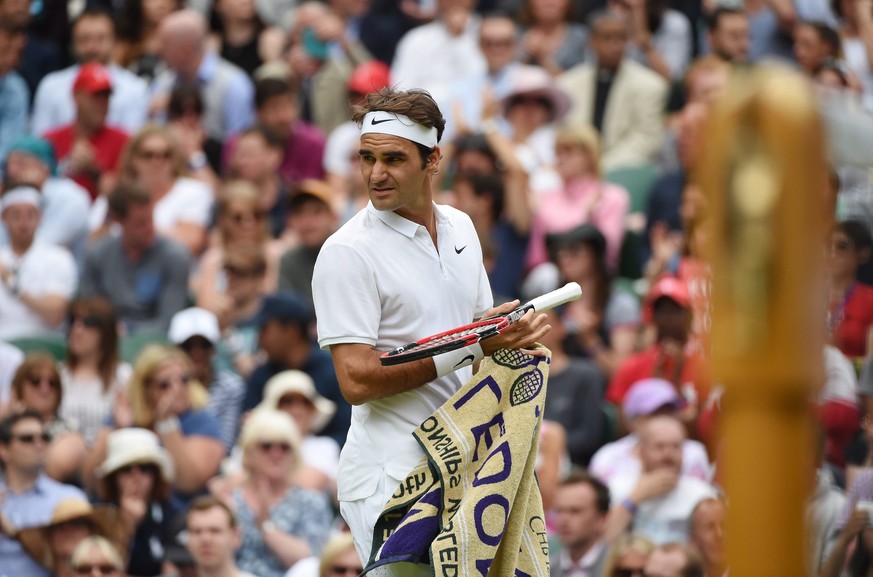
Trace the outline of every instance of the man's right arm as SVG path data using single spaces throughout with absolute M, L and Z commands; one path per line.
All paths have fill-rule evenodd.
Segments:
M 367 344 L 347 343 L 331 345 L 330 350 L 342 394 L 350 404 L 357 405 L 412 390 L 434 380 L 437 376 L 433 359 L 426 359 L 389 367 L 381 366 L 380 359 L 382 352 Z

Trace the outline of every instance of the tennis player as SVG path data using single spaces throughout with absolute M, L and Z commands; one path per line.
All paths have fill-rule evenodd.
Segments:
M 314 269 L 313 290 L 320 346 L 331 351 L 343 395 L 354 405 L 348 437 L 340 458 L 338 489 L 341 513 L 349 526 L 363 564 L 370 558 L 374 525 L 385 503 L 424 454 L 411 433 L 472 376 L 472 364 L 500 348 L 524 348 L 532 345 L 549 330 L 545 315 L 530 313 L 504 333 L 467 348 L 397 366 L 384 367 L 380 363 L 380 352 L 468 323 L 487 314 L 507 313 L 520 304 L 516 301 L 492 310 L 492 297 L 478 238 L 469 216 L 451 207 L 435 204 L 433 187 L 441 156 L 438 143 L 446 122 L 432 97 L 424 91 L 383 91 L 369 95 L 352 116 L 361 127 L 360 167 L 369 192 L 370 203 L 329 238 L 321 250 Z M 394 564 L 380 575 L 430 575 L 425 566 Z

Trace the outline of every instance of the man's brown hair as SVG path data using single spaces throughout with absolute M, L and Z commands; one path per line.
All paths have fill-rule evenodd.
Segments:
M 211 495 L 205 495 L 194 499 L 191 503 L 186 514 L 186 523 L 192 513 L 206 511 L 217 507 L 223 510 L 227 515 L 229 520 L 230 528 L 235 529 L 237 525 L 235 514 L 225 502 Z

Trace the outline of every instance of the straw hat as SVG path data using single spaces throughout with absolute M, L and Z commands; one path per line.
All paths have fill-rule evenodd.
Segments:
M 93 506 L 87 501 L 79 497 L 69 497 L 58 502 L 53 509 L 51 519 L 47 524 L 22 530 L 17 533 L 16 538 L 28 554 L 37 562 L 44 567 L 50 570 L 54 569 L 55 560 L 49 545 L 48 533 L 51 528 L 70 521 L 83 520 L 91 524 L 97 534 L 106 538 L 119 548 L 124 558 L 125 550 L 121 548 L 128 536 L 123 523 L 115 507 L 108 505 Z
M 258 408 L 278 409 L 280 399 L 287 394 L 292 393 L 301 394 L 314 404 L 316 414 L 312 423 L 312 431 L 316 433 L 324 429 L 336 412 L 336 406 L 334 402 L 320 395 L 316 389 L 313 380 L 306 373 L 296 370 L 288 370 L 280 373 L 268 380 L 265 386 L 264 398 Z
M 510 105 L 515 98 L 523 96 L 541 98 L 548 102 L 551 107 L 553 116 L 552 121 L 557 123 L 564 118 L 572 106 L 572 100 L 565 90 L 556 84 L 550 74 L 542 68 L 535 66 L 522 66 L 517 69 L 511 79 L 511 85 L 509 93 L 500 100 L 503 116 L 507 113 Z
M 158 437 L 150 430 L 134 427 L 121 429 L 111 432 L 107 439 L 107 453 L 106 458 L 96 471 L 97 477 L 105 477 L 125 466 L 133 464 L 151 463 L 156 465 L 165 481 L 169 482 L 173 481 L 174 473 L 172 461 L 165 449 L 161 446 Z

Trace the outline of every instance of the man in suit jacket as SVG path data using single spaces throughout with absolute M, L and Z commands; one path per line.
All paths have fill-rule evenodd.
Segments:
M 609 489 L 597 479 L 584 472 L 573 472 L 559 486 L 554 499 L 555 527 L 558 541 L 550 543 L 550 576 L 555 577 L 598 577 L 602 575 L 609 549 L 602 537 L 610 504 L 610 496 Z
M 581 64 L 571 69 L 558 78 L 558 82 L 573 98 L 573 106 L 566 122 L 592 124 L 600 131 L 602 142 L 602 167 L 607 170 L 651 162 L 662 142 L 663 112 L 668 92 L 668 83 L 656 73 L 624 56 L 628 33 L 628 24 L 625 16 L 617 12 L 603 11 L 595 14 L 591 19 L 591 48 L 596 57 L 594 62 Z

